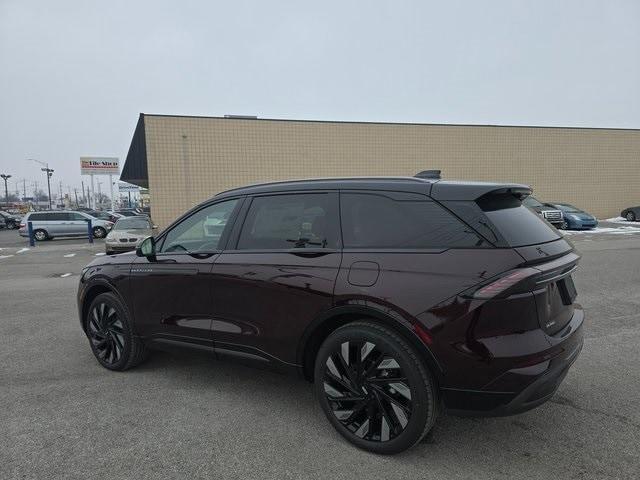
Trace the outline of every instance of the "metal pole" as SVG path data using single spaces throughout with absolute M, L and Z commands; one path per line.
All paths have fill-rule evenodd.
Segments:
M 87 220 L 88 232 L 88 237 L 89 243 L 93 243 L 93 234 L 92 225 L 92 221 L 90 218 Z
M 74 192 L 76 205 L 76 208 L 79 208 L 79 205 L 77 192 L 77 188 L 74 188 Z
M 49 210 L 53 209 L 52 208 L 51 201 L 51 193 L 50 182 L 50 178 L 52 174 L 48 167 L 48 163 L 46 169 L 47 180 L 48 192 L 48 196 Z
M 25 201 L 26 195 L 26 179 L 23 179 L 23 202 Z
M 87 206 L 85 192 L 84 182 L 85 181 L 81 180 L 82 188 L 82 193 L 83 203 L 85 207 Z
M 111 202 L 111 210 L 114 211 L 115 209 L 115 202 L 113 186 L 113 176 L 111 175 L 109 175 L 110 188 Z
M 35 241 L 33 233 L 33 226 L 31 221 L 28 221 L 28 233 L 29 243 L 31 247 L 35 246 Z
M 91 179 L 91 186 L 90 203 L 89 208 L 94 208 L 95 210 L 95 199 L 94 180 L 94 175 L 92 174 L 90 175 Z

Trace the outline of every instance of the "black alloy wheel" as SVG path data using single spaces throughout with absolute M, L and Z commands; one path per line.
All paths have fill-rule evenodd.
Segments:
M 106 235 L 106 231 L 104 228 L 100 227 L 94 227 L 93 230 L 93 234 L 94 238 L 96 238 L 100 239 L 105 237 Z
M 357 322 L 338 329 L 323 344 L 318 355 L 315 372 L 316 392 L 330 421 L 343 436 L 359 447 L 378 453 L 396 453 L 414 445 L 429 431 L 434 422 L 437 413 L 433 383 L 427 370 L 412 347 L 395 333 L 378 325 L 366 322 Z
M 629 211 L 628 213 L 627 211 L 626 217 L 627 221 L 635 221 L 636 219 L 635 214 L 633 212 Z
M 97 296 L 89 307 L 85 321 L 85 330 L 92 350 L 99 363 L 107 369 L 116 370 L 125 370 L 134 366 L 143 360 L 146 352 L 144 345 L 132 332 L 126 311 L 119 299 L 112 293 L 104 293 Z
M 114 307 L 102 302 L 93 307 L 89 315 L 87 332 L 93 347 L 94 351 L 100 360 L 109 365 L 115 365 L 122 357 L 125 347 L 125 340 L 123 324 L 119 318 Z

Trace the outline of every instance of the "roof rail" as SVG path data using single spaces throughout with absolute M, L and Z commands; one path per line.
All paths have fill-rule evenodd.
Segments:
M 420 172 L 415 175 L 416 178 L 429 179 L 433 179 L 437 180 L 441 179 L 441 170 L 425 170 Z

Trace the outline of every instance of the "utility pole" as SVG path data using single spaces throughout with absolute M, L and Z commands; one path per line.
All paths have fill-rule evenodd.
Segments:
M 26 179 L 23 179 L 23 202 L 25 201 L 26 195 Z
M 8 200 L 8 189 L 7 185 L 8 179 L 12 177 L 12 175 L 4 174 L 0 174 L 0 177 L 4 180 L 5 186 L 5 201 L 8 206 L 9 201 Z
M 41 171 L 45 172 L 47 177 L 48 196 L 49 206 L 50 211 L 51 209 L 51 197 L 50 178 L 53 174 L 54 170 L 49 168 L 48 163 L 43 162 L 36 159 L 29 159 L 27 160 L 33 161 L 40 164 L 44 166 L 44 168 L 41 168 Z
M 87 205 L 85 193 L 84 181 L 82 179 L 81 183 L 82 187 L 82 193 L 83 203 L 86 208 L 87 206 Z
M 74 192 L 76 205 L 76 208 L 80 208 L 79 207 L 78 199 L 77 188 L 74 188 Z

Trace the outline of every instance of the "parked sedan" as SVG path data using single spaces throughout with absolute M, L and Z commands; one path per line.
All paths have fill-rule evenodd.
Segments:
M 627 208 L 621 212 L 621 216 L 625 218 L 626 218 L 627 221 L 638 221 L 639 218 L 640 220 L 640 206 L 634 206 L 636 207 L 631 207 Z
M 575 229 L 575 230 L 595 228 L 598 224 L 597 219 L 592 215 L 572 205 L 565 203 L 548 203 L 546 204 L 563 212 L 563 217 L 564 221 L 561 227 L 563 229 Z
M 111 231 L 106 237 L 105 248 L 107 254 L 112 254 L 134 250 L 140 242 L 154 233 L 154 226 L 149 218 L 145 216 L 136 216 L 132 217 L 123 217 L 118 220 Z

